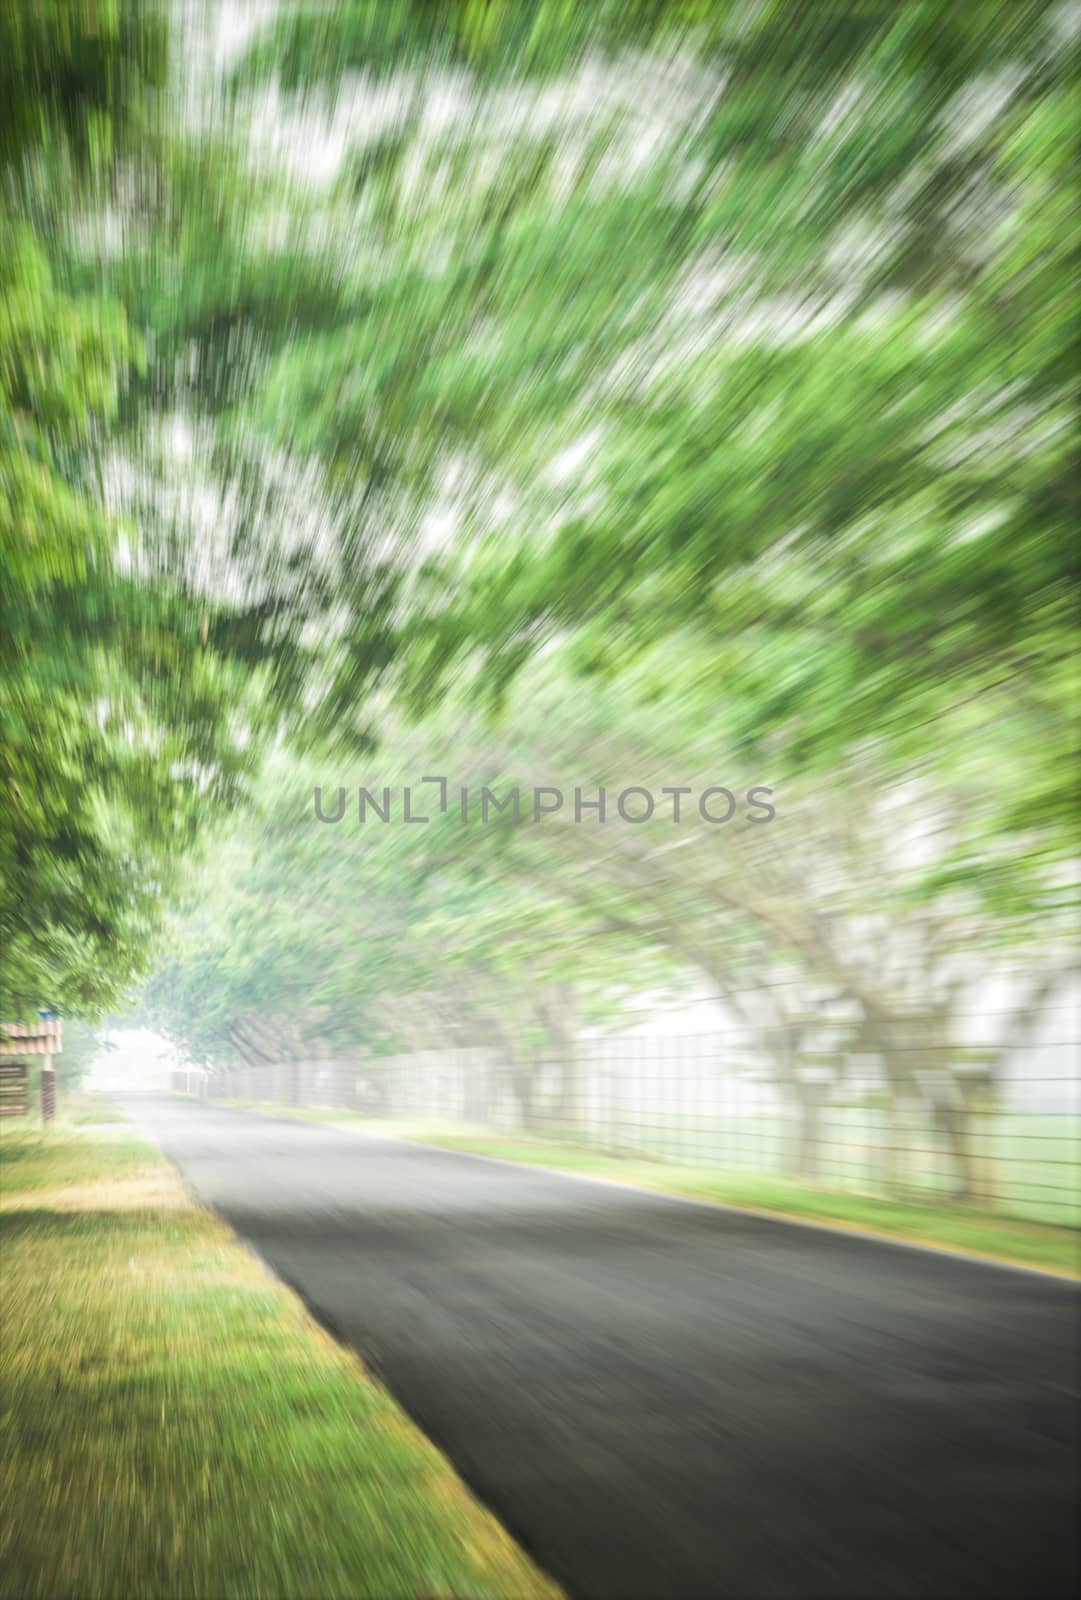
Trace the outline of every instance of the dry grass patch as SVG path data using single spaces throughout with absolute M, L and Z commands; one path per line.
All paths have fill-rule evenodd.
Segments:
M 64 1184 L 42 1189 L 26 1189 L 0 1199 L 0 1211 L 17 1211 L 23 1209 L 45 1209 L 51 1211 L 152 1211 L 189 1209 L 193 1203 L 176 1174 L 162 1167 L 105 1181 Z

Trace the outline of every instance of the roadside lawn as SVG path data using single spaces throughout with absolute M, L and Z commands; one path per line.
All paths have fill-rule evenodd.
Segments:
M 744 1209 L 844 1227 L 1081 1278 L 1081 1230 L 1008 1218 L 989 1211 L 886 1199 L 816 1187 L 771 1174 L 723 1170 L 609 1155 L 578 1144 L 429 1122 L 388 1121 L 361 1117 L 351 1112 L 215 1099 L 208 1104 L 339 1125 L 362 1133 L 407 1139 L 496 1158 L 550 1167 Z
M 7 1123 L 0 1132 L 0 1276 L 0 1407 L 7 1441 L 0 1470 L 0 1595 L 25 1600 L 125 1600 L 180 1596 L 251 1600 L 469 1597 L 556 1597 L 559 1591 L 533 1566 L 355 1357 L 338 1347 L 220 1221 L 193 1203 L 172 1167 L 104 1102 L 79 1106 L 48 1133 Z

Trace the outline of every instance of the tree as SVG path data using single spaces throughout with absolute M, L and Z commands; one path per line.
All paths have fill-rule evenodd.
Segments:
M 316 469 L 342 565 L 313 548 L 294 552 L 308 625 L 323 627 L 323 662 L 309 716 L 322 737 L 371 734 L 364 704 L 373 673 L 398 684 L 421 714 L 463 673 L 491 703 L 535 652 L 574 632 L 582 679 L 611 675 L 673 633 L 685 642 L 684 682 L 744 680 L 742 744 L 822 769 L 879 742 L 892 770 L 929 759 L 928 729 L 980 722 L 999 744 L 1003 724 L 1035 748 L 1018 792 L 1001 791 L 999 826 L 1022 836 L 1036 876 L 1074 850 L 1072 624 L 1077 572 L 1068 531 L 1078 512 L 1070 449 L 1078 386 L 1070 359 L 1073 185 L 1066 162 L 1077 32 L 1055 5 L 859 5 L 815 6 L 601 6 L 587 18 L 563 6 L 289 6 L 254 43 L 236 81 L 259 90 L 272 72 L 301 95 L 274 104 L 286 123 L 353 69 L 392 74 L 401 99 L 387 131 L 358 116 L 355 144 L 329 189 L 266 172 L 231 216 L 221 272 L 213 268 L 222 228 L 191 225 L 201 295 L 187 296 L 176 333 L 197 343 L 197 395 L 215 411 L 224 471 L 271 447 Z M 661 91 L 654 120 L 622 86 L 642 48 Z M 426 121 L 422 92 L 451 67 L 462 75 L 459 99 Z M 221 381 L 225 305 L 248 352 L 234 386 Z M 251 246 L 284 205 L 309 247 Z M 593 92 L 584 111 L 568 88 L 588 57 Z M 555 120 L 537 107 L 555 78 L 566 90 Z
M 244 67 L 248 80 L 283 64 L 287 83 L 338 82 L 349 68 L 398 66 L 424 80 L 450 62 L 473 64 L 464 113 L 433 133 L 408 107 L 397 132 L 359 150 L 330 204 L 332 250 L 362 227 L 377 246 L 349 263 L 337 319 L 280 341 L 254 419 L 283 447 L 319 456 L 336 491 L 352 486 L 360 529 L 393 520 L 409 567 L 447 467 L 458 473 L 457 536 L 449 561 L 436 554 L 410 589 L 401 668 L 423 707 L 446 674 L 483 649 L 485 693 L 495 694 L 533 650 L 568 628 L 583 629 L 594 666 L 693 624 L 709 649 L 753 672 L 763 641 L 788 656 L 785 691 L 757 697 L 755 727 L 832 759 L 871 729 L 919 745 L 929 716 L 965 699 L 1002 715 L 1001 679 L 1038 699 L 1056 757 L 1029 792 L 1064 841 L 1060 750 L 1069 733 L 1066 668 L 1076 573 L 1067 533 L 1077 510 L 1069 449 L 1077 389 L 1069 352 L 1073 190 L 1064 161 L 1077 37 L 1054 5 L 908 6 L 829 4 L 792 13 L 791 8 L 605 7 L 588 25 L 559 6 L 479 8 L 289 8 Z M 600 90 L 601 115 L 577 124 L 573 162 L 561 141 L 522 116 L 498 175 L 487 164 L 486 120 L 501 115 L 501 82 L 564 69 L 586 50 L 627 50 L 645 43 L 670 65 L 678 45 L 707 73 L 707 87 L 644 166 L 630 160 L 634 121 Z M 587 481 L 576 494 L 544 474 L 579 445 Z M 344 719 L 358 683 L 346 671 L 334 704 Z M 840 616 L 845 637 L 819 651 Z
M 777 1080 L 802 1100 L 808 1160 L 816 1111 L 803 1058 L 859 1041 L 884 1059 L 895 1099 L 911 1089 L 914 1059 L 959 1060 L 957 968 L 1032 944 L 1034 963 L 1060 963 L 1067 862 L 1075 851 L 1073 666 L 1072 276 L 1077 237 L 1068 154 L 1077 30 L 1052 4 L 766 4 L 360 3 L 282 6 L 196 116 L 151 118 L 136 87 L 148 71 L 133 11 L 79 9 L 85 137 L 50 90 L 47 130 L 13 109 L 11 273 L 1 330 L 12 528 L 45 524 L 50 542 L 17 563 L 8 638 L 16 671 L 4 740 L 20 798 L 6 858 L 15 994 L 103 1003 L 137 968 L 201 825 L 237 803 L 270 744 L 358 765 L 381 739 L 387 771 L 406 771 L 420 741 L 468 765 L 470 782 L 717 781 L 717 762 L 786 796 L 779 819 L 724 848 L 703 820 L 671 842 L 661 818 L 629 831 L 438 827 L 337 854 L 263 787 L 258 830 L 238 820 L 155 996 L 198 1053 L 266 1059 L 373 1040 L 496 1039 L 515 1072 L 538 1041 L 558 1042 L 571 1078 L 573 1019 L 610 1007 L 623 979 L 703 972 L 754 1029 Z M 365 74 L 339 167 L 327 177 L 304 168 L 321 119 L 356 70 Z M 32 7 L 12 58 L 64 82 L 54 12 Z M 92 130 L 119 81 L 126 111 L 107 140 Z M 941 1123 L 963 1167 L 964 1125 L 944 1107 Z M 36 900 L 48 914 L 39 938 L 17 911 Z M 117 219 L 135 248 L 110 248 Z
M 543 1113 L 536 1097 L 541 1074 L 554 1057 L 560 1076 L 557 1113 L 568 1127 L 575 1102 L 578 1027 L 618 1014 L 620 994 L 663 973 L 665 964 L 641 945 L 614 950 L 580 905 L 533 880 L 505 875 L 494 891 L 481 839 L 474 851 L 455 846 L 451 830 L 357 825 L 354 790 L 349 821 L 330 827 L 317 822 L 311 801 L 317 771 L 281 754 L 263 780 L 258 818 L 241 818 L 198 884 L 190 911 L 177 923 L 173 952 L 145 993 L 145 1015 L 195 1056 L 220 1065 L 239 1058 L 254 1068 L 321 1055 L 390 1054 L 435 1048 L 474 1047 L 498 1052 L 498 1080 L 516 1098 L 523 1121 L 534 1126 Z M 407 779 L 408 737 L 397 751 L 398 776 Z
M 153 167 L 158 138 L 147 93 L 164 75 L 164 34 L 158 9 L 130 3 L 33 4 L 20 0 L 0 18 L 0 51 L 5 91 L 0 127 L 3 186 L 0 203 L 0 637 L 4 671 L 0 702 L 0 744 L 5 803 L 0 833 L 0 1016 L 31 1015 L 40 1005 L 100 1014 L 147 966 L 166 897 L 202 827 L 238 800 L 259 748 L 259 737 L 296 691 L 296 673 L 226 623 L 231 608 L 200 592 L 189 549 L 152 563 L 133 523 L 118 515 L 107 477 L 108 458 L 135 388 L 144 402 L 133 415 L 147 426 L 147 394 L 132 378 L 146 363 L 146 342 L 118 299 L 80 260 L 80 225 L 116 198 L 131 167 Z
M 4 948 L 0 1012 L 16 1018 L 44 1003 L 101 1006 L 139 966 L 138 951 L 149 922 L 155 849 L 184 816 L 181 796 L 161 810 L 170 762 L 190 750 L 192 729 L 177 727 L 158 756 L 132 736 L 152 722 L 154 660 L 135 618 L 149 609 L 109 573 L 115 531 L 92 481 L 92 441 L 115 414 L 124 372 L 141 348 L 116 303 L 68 294 L 55 278 L 44 229 L 35 226 L 32 198 L 42 171 L 84 173 L 104 162 L 111 143 L 127 138 L 143 80 L 159 59 L 160 32 L 133 8 L 16 4 L 0 20 L 4 89 L 0 134 L 4 184 L 0 226 L 0 638 L 4 667 L 0 728 L 6 804 L 0 838 L 0 923 Z

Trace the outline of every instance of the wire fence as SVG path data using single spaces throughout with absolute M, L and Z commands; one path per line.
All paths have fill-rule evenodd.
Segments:
M 919 1061 L 898 1084 L 874 1057 L 820 1054 L 777 1065 L 729 1035 L 707 1033 L 673 1038 L 592 1038 L 579 1042 L 570 1056 L 534 1050 L 511 1057 L 490 1049 L 456 1048 L 347 1060 L 299 1061 L 227 1069 L 209 1076 L 177 1073 L 173 1087 L 230 1100 L 342 1111 L 408 1127 L 482 1131 L 508 1138 L 530 1136 L 590 1148 L 623 1158 L 679 1163 L 703 1169 L 784 1178 L 827 1189 L 930 1203 L 958 1203 L 1023 1219 L 1081 1227 L 1081 1073 L 1076 1045 L 1052 1040 L 999 1061 L 988 1051 L 921 1048 Z

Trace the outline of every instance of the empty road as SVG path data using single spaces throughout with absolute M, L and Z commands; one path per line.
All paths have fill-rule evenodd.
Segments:
M 150 1096 L 122 1098 L 126 1112 L 159 1142 L 204 1203 L 218 1211 L 382 1379 L 528 1549 L 579 1600 L 737 1600 L 914 1597 L 1029 1600 L 1072 1594 L 1077 1568 L 1079 1291 L 1061 1281 L 737 1214 L 315 1125 Z

